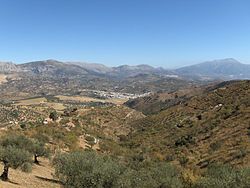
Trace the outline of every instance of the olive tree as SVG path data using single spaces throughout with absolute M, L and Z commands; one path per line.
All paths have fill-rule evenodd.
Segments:
M 32 149 L 32 145 L 33 145 L 31 140 L 23 135 L 19 134 L 9 134 L 5 135 L 2 139 L 1 137 L 0 144 L 3 148 L 4 147 L 10 146 L 22 149 L 29 151 Z
M 46 148 L 44 143 L 37 140 L 33 140 L 32 143 L 32 148 L 31 146 L 30 151 L 34 156 L 34 163 L 39 164 L 38 157 L 48 157 L 49 155 L 49 150 Z
M 49 155 L 49 150 L 45 147 L 45 143 L 42 142 L 37 140 L 38 139 L 32 139 L 28 138 L 23 135 L 15 134 L 8 134 L 10 135 L 6 135 L 0 142 L 0 145 L 4 147 L 10 146 L 22 149 L 27 151 L 32 154 L 33 154 L 34 158 L 34 163 L 39 164 L 38 157 L 43 157 L 41 156 L 48 157 Z
M 3 147 L 2 145 L 0 148 L 0 161 L 3 162 L 4 168 L 1 178 L 3 181 L 7 181 L 8 180 L 8 176 L 9 170 L 10 167 L 15 169 L 28 162 L 28 164 L 31 160 L 31 154 L 27 151 L 26 150 L 11 146 Z
M 220 165 L 214 164 L 216 165 L 211 165 L 207 170 L 202 178 L 198 181 L 194 187 L 211 188 L 223 187 L 227 188 L 241 188 L 250 187 L 250 169 L 248 168 L 237 169 L 229 165 Z
M 75 152 L 68 154 L 59 154 L 54 158 L 53 163 L 55 167 L 55 174 L 63 183 L 67 187 L 81 188 L 102 187 L 106 188 L 113 187 L 116 183 L 117 179 L 124 170 L 124 168 L 120 164 L 113 160 L 109 157 L 101 155 L 99 155 L 94 152 L 86 151 L 81 152 Z
M 58 115 L 56 111 L 54 111 L 50 113 L 49 118 L 53 120 L 54 121 L 56 121 L 58 119 Z
M 84 151 L 82 152 L 77 152 L 66 154 L 60 154 L 55 157 L 53 163 L 55 167 L 55 174 L 62 182 L 66 187 L 78 188 L 91 187 L 117 188 L 118 187 L 126 188 L 135 187 L 142 188 L 146 187 L 173 188 L 184 188 L 181 177 L 181 173 L 173 166 L 167 163 L 149 163 L 144 166 L 136 168 L 132 168 L 123 165 L 117 161 L 109 157 L 102 155 L 98 155 L 97 153 L 88 151 Z
M 134 169 L 128 168 L 126 170 L 119 178 L 115 187 L 119 187 L 128 188 L 132 187 L 141 188 L 147 187 L 170 188 L 180 188 L 184 187 L 182 181 L 180 173 L 175 167 L 169 164 L 164 162 L 160 162 L 156 163 L 152 162 L 154 163 L 148 163 L 141 167 L 135 168 Z

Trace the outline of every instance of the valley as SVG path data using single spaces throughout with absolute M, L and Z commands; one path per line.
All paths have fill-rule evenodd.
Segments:
M 1 43 L 0 52 L 0 188 L 229 188 L 250 188 L 250 18 L 250 1 L 244 0 L 233 1 L 223 0 L 162 0 L 158 1 L 134 0 L 15 0 L 2 0 L 0 4 L 0 39 Z
M 69 165 L 76 161 L 81 164 L 80 168 L 89 168 L 84 166 L 85 163 L 91 166 L 94 170 L 83 176 L 95 179 L 96 175 L 106 179 L 105 173 L 112 174 L 112 187 L 123 187 L 127 182 L 129 187 L 158 187 L 164 184 L 174 187 L 206 187 L 204 180 L 213 182 L 207 174 L 214 165 L 220 165 L 218 169 L 232 168 L 231 173 L 243 173 L 241 181 L 246 185 L 250 185 L 250 181 L 246 179 L 250 164 L 250 136 L 250 83 L 248 79 L 224 81 L 215 76 L 213 80 L 205 80 L 185 75 L 171 76 L 170 72 L 165 70 L 152 68 L 144 65 L 135 67 L 123 66 L 119 68 L 104 68 L 100 65 L 77 64 L 73 65 L 52 60 L 17 65 L 9 64 L 1 68 L 0 101 L 0 152 L 0 156 L 8 153 L 8 148 L 17 147 L 23 140 L 28 139 L 32 142 L 37 142 L 49 151 L 49 155 L 41 154 L 40 164 L 32 164 L 33 172 L 23 173 L 23 165 L 10 166 L 9 181 L 0 181 L 0 187 L 56 187 L 67 186 L 67 181 L 72 181 L 72 185 L 78 187 L 73 179 L 65 180 L 68 170 L 62 171 L 64 165 L 60 166 L 60 162 L 66 160 L 73 160 L 62 164 Z M 140 176 L 148 178 L 142 181 L 132 179 Z M 113 173 L 114 169 L 122 169 L 120 175 Z M 15 145 L 5 146 L 6 139 Z M 164 172 L 161 178 L 154 178 L 158 173 Z M 169 175 L 170 179 L 166 179 L 165 173 L 176 173 Z M 20 139 L 17 143 L 7 138 Z M 117 75 L 119 71 L 123 72 L 121 76 Z M 4 170 L 4 161 L 0 170 Z M 70 175 L 69 178 L 79 177 Z M 26 150 L 30 152 L 29 146 Z M 73 169 L 78 166 L 74 164 Z M 89 181 L 86 179 L 83 184 Z

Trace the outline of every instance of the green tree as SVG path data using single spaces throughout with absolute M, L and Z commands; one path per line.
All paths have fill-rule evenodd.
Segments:
M 16 148 L 23 149 L 27 151 L 31 151 L 32 150 L 32 146 L 33 144 L 31 140 L 23 135 L 19 134 L 9 134 L 5 135 L 0 141 L 0 145 L 3 147 L 6 147 L 11 146 Z
M 56 121 L 58 119 L 58 115 L 56 111 L 54 111 L 50 113 L 49 118 L 53 120 L 54 121 Z
M 32 139 L 28 138 L 23 135 L 15 134 L 8 134 L 0 141 L 0 145 L 4 147 L 11 146 L 17 148 L 19 148 L 25 150 L 34 155 L 34 162 L 37 164 L 39 164 L 38 157 L 45 156 L 43 157 L 48 157 L 49 155 L 49 150 L 46 148 L 44 143 L 39 141 L 36 139 Z
M 85 151 L 83 152 L 76 152 L 68 154 L 60 154 L 56 156 L 53 162 L 55 169 L 56 176 L 64 183 L 66 187 L 90 187 L 94 187 L 115 188 L 119 187 L 124 188 L 129 188 L 133 187 L 140 188 L 182 188 L 183 186 L 181 177 L 181 173 L 174 167 L 167 163 L 148 163 L 144 165 L 139 166 L 133 169 L 125 166 L 113 159 L 107 156 L 99 155 L 94 152 Z
M 146 165 L 138 168 L 140 169 L 131 169 L 127 168 L 125 172 L 121 175 L 117 183 L 116 187 L 131 188 L 129 187 L 144 188 L 182 188 L 183 186 L 179 171 L 173 166 L 167 163 L 162 162 L 158 162 L 160 163 L 144 164 Z
M 32 138 L 38 140 L 40 142 L 44 143 L 48 143 L 50 141 L 49 137 L 45 134 L 40 132 L 38 132 L 32 136 Z
M 68 154 L 59 154 L 54 158 L 53 163 L 55 167 L 55 173 L 58 178 L 63 182 L 66 187 L 83 188 L 100 187 L 109 188 L 114 186 L 120 174 L 124 171 L 124 167 L 117 162 L 106 156 L 96 154 L 95 152 L 83 151 L 85 152 L 75 152 Z
M 207 170 L 203 177 L 197 183 L 194 187 L 201 188 L 215 188 L 219 187 L 230 188 L 243 188 L 250 187 L 250 170 L 249 168 L 243 169 L 236 169 L 231 166 L 227 165 L 211 165 Z
M 49 155 L 49 150 L 46 148 L 44 143 L 37 140 L 33 140 L 32 147 L 31 146 L 30 151 L 34 156 L 34 163 L 39 164 L 38 157 L 48 157 Z
M 3 147 L 2 145 L 0 148 L 0 159 L 3 163 L 4 164 L 4 168 L 1 178 L 3 181 L 7 181 L 9 178 L 8 176 L 10 167 L 15 169 L 19 167 L 25 163 L 30 162 L 31 158 L 31 154 L 27 151 L 22 149 L 11 146 Z

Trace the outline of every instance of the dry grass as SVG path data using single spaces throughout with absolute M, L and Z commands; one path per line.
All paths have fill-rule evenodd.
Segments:
M 42 97 L 40 98 L 36 98 L 28 99 L 20 100 L 16 103 L 15 104 L 15 105 L 22 106 L 38 105 L 42 104 L 47 107 L 52 108 L 56 110 L 61 111 L 65 109 L 65 106 L 61 103 L 48 102 L 46 98 Z
M 40 165 L 33 165 L 33 168 L 32 173 L 26 173 L 19 171 L 21 170 L 16 170 L 10 169 L 9 174 L 10 181 L 8 182 L 4 182 L 0 180 L 0 188 L 35 188 L 33 187 L 42 188 L 59 188 L 60 184 L 54 179 L 52 175 L 54 171 L 54 169 L 49 165 L 49 161 L 46 159 L 39 159 L 41 160 Z M 2 163 L 0 166 L 0 170 L 4 169 L 3 168 Z
M 47 99 L 43 97 L 39 98 L 28 99 L 17 101 L 19 102 L 15 104 L 17 105 L 21 105 L 23 106 L 30 105 L 36 105 L 41 104 L 47 102 Z
M 119 105 L 121 105 L 127 101 L 128 101 L 128 99 L 124 99 L 114 98 L 112 99 L 108 99 L 104 101 L 109 102 Z
M 58 111 L 63 111 L 66 107 L 61 103 L 54 103 L 48 102 L 50 103 L 46 103 L 46 107 L 47 106 L 54 109 Z
M 83 102 L 103 102 L 104 100 L 94 98 L 82 96 L 69 96 L 57 95 L 59 96 L 54 96 L 60 99 L 61 100 L 69 100 Z

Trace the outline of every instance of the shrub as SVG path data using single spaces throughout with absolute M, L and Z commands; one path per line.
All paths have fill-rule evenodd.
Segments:
M 198 116 L 197 114 L 197 119 L 200 120 L 202 120 L 202 115 L 200 113 Z
M 32 136 L 32 137 L 40 142 L 44 143 L 48 143 L 50 139 L 49 138 L 47 135 L 40 133 L 36 133 L 36 134 Z
M 21 128 L 24 129 L 26 128 L 26 124 L 22 122 L 20 125 Z
M 186 166 L 189 160 L 186 156 L 181 156 L 179 159 L 179 161 L 182 166 Z
M 167 162 L 174 161 L 175 160 L 175 156 L 173 155 L 167 155 L 165 158 L 166 163 Z
M 182 180 L 180 176 L 180 172 L 174 167 L 167 163 L 147 163 L 140 165 L 136 168 L 133 169 L 125 166 L 109 157 L 103 155 L 99 155 L 94 152 L 85 151 L 83 152 L 75 152 L 68 154 L 59 154 L 54 158 L 53 163 L 55 167 L 55 174 L 66 187 L 76 187 L 74 188 L 83 187 L 102 187 L 106 188 L 119 187 L 127 188 L 134 187 L 138 188 L 151 187 L 149 188 L 160 187 L 179 188 L 183 187 Z
M 124 142 L 128 140 L 128 137 L 125 135 L 119 135 L 118 137 L 120 142 Z
M 95 140 L 95 138 L 91 136 L 87 136 L 85 137 L 86 141 L 90 142 L 94 142 Z
M 218 150 L 221 146 L 221 143 L 219 142 L 215 142 L 210 144 L 210 148 L 214 151 Z
M 230 188 L 241 188 L 250 187 L 250 169 L 236 169 L 231 166 L 227 165 L 213 165 L 208 168 L 208 169 L 203 178 L 202 178 L 196 183 L 195 187 L 200 188 L 215 188 L 219 187 Z
M 94 152 L 90 152 L 84 151 L 86 152 L 75 152 L 68 154 L 60 154 L 55 157 L 53 161 L 55 168 L 55 174 L 63 183 L 67 187 L 81 188 L 88 187 L 88 188 L 95 187 L 113 187 L 116 181 L 123 170 L 123 167 L 118 163 L 110 158 L 106 156 L 98 155 Z
M 147 187 L 149 188 L 153 187 L 170 188 L 179 188 L 183 187 L 181 179 L 180 174 L 175 167 L 171 166 L 170 164 L 161 162 L 162 163 L 156 163 L 150 164 L 145 167 L 135 170 L 127 168 L 125 172 L 121 175 L 118 181 L 116 187 L 121 187 L 128 188 L 132 187 L 141 188 Z
M 21 165 L 21 169 L 23 172 L 30 173 L 32 172 L 32 167 L 31 163 L 27 162 L 26 162 Z
M 176 147 L 183 146 L 187 146 L 189 144 L 194 144 L 195 143 L 194 138 L 190 135 L 185 135 L 187 136 L 182 136 L 182 137 L 176 140 L 175 145 Z

